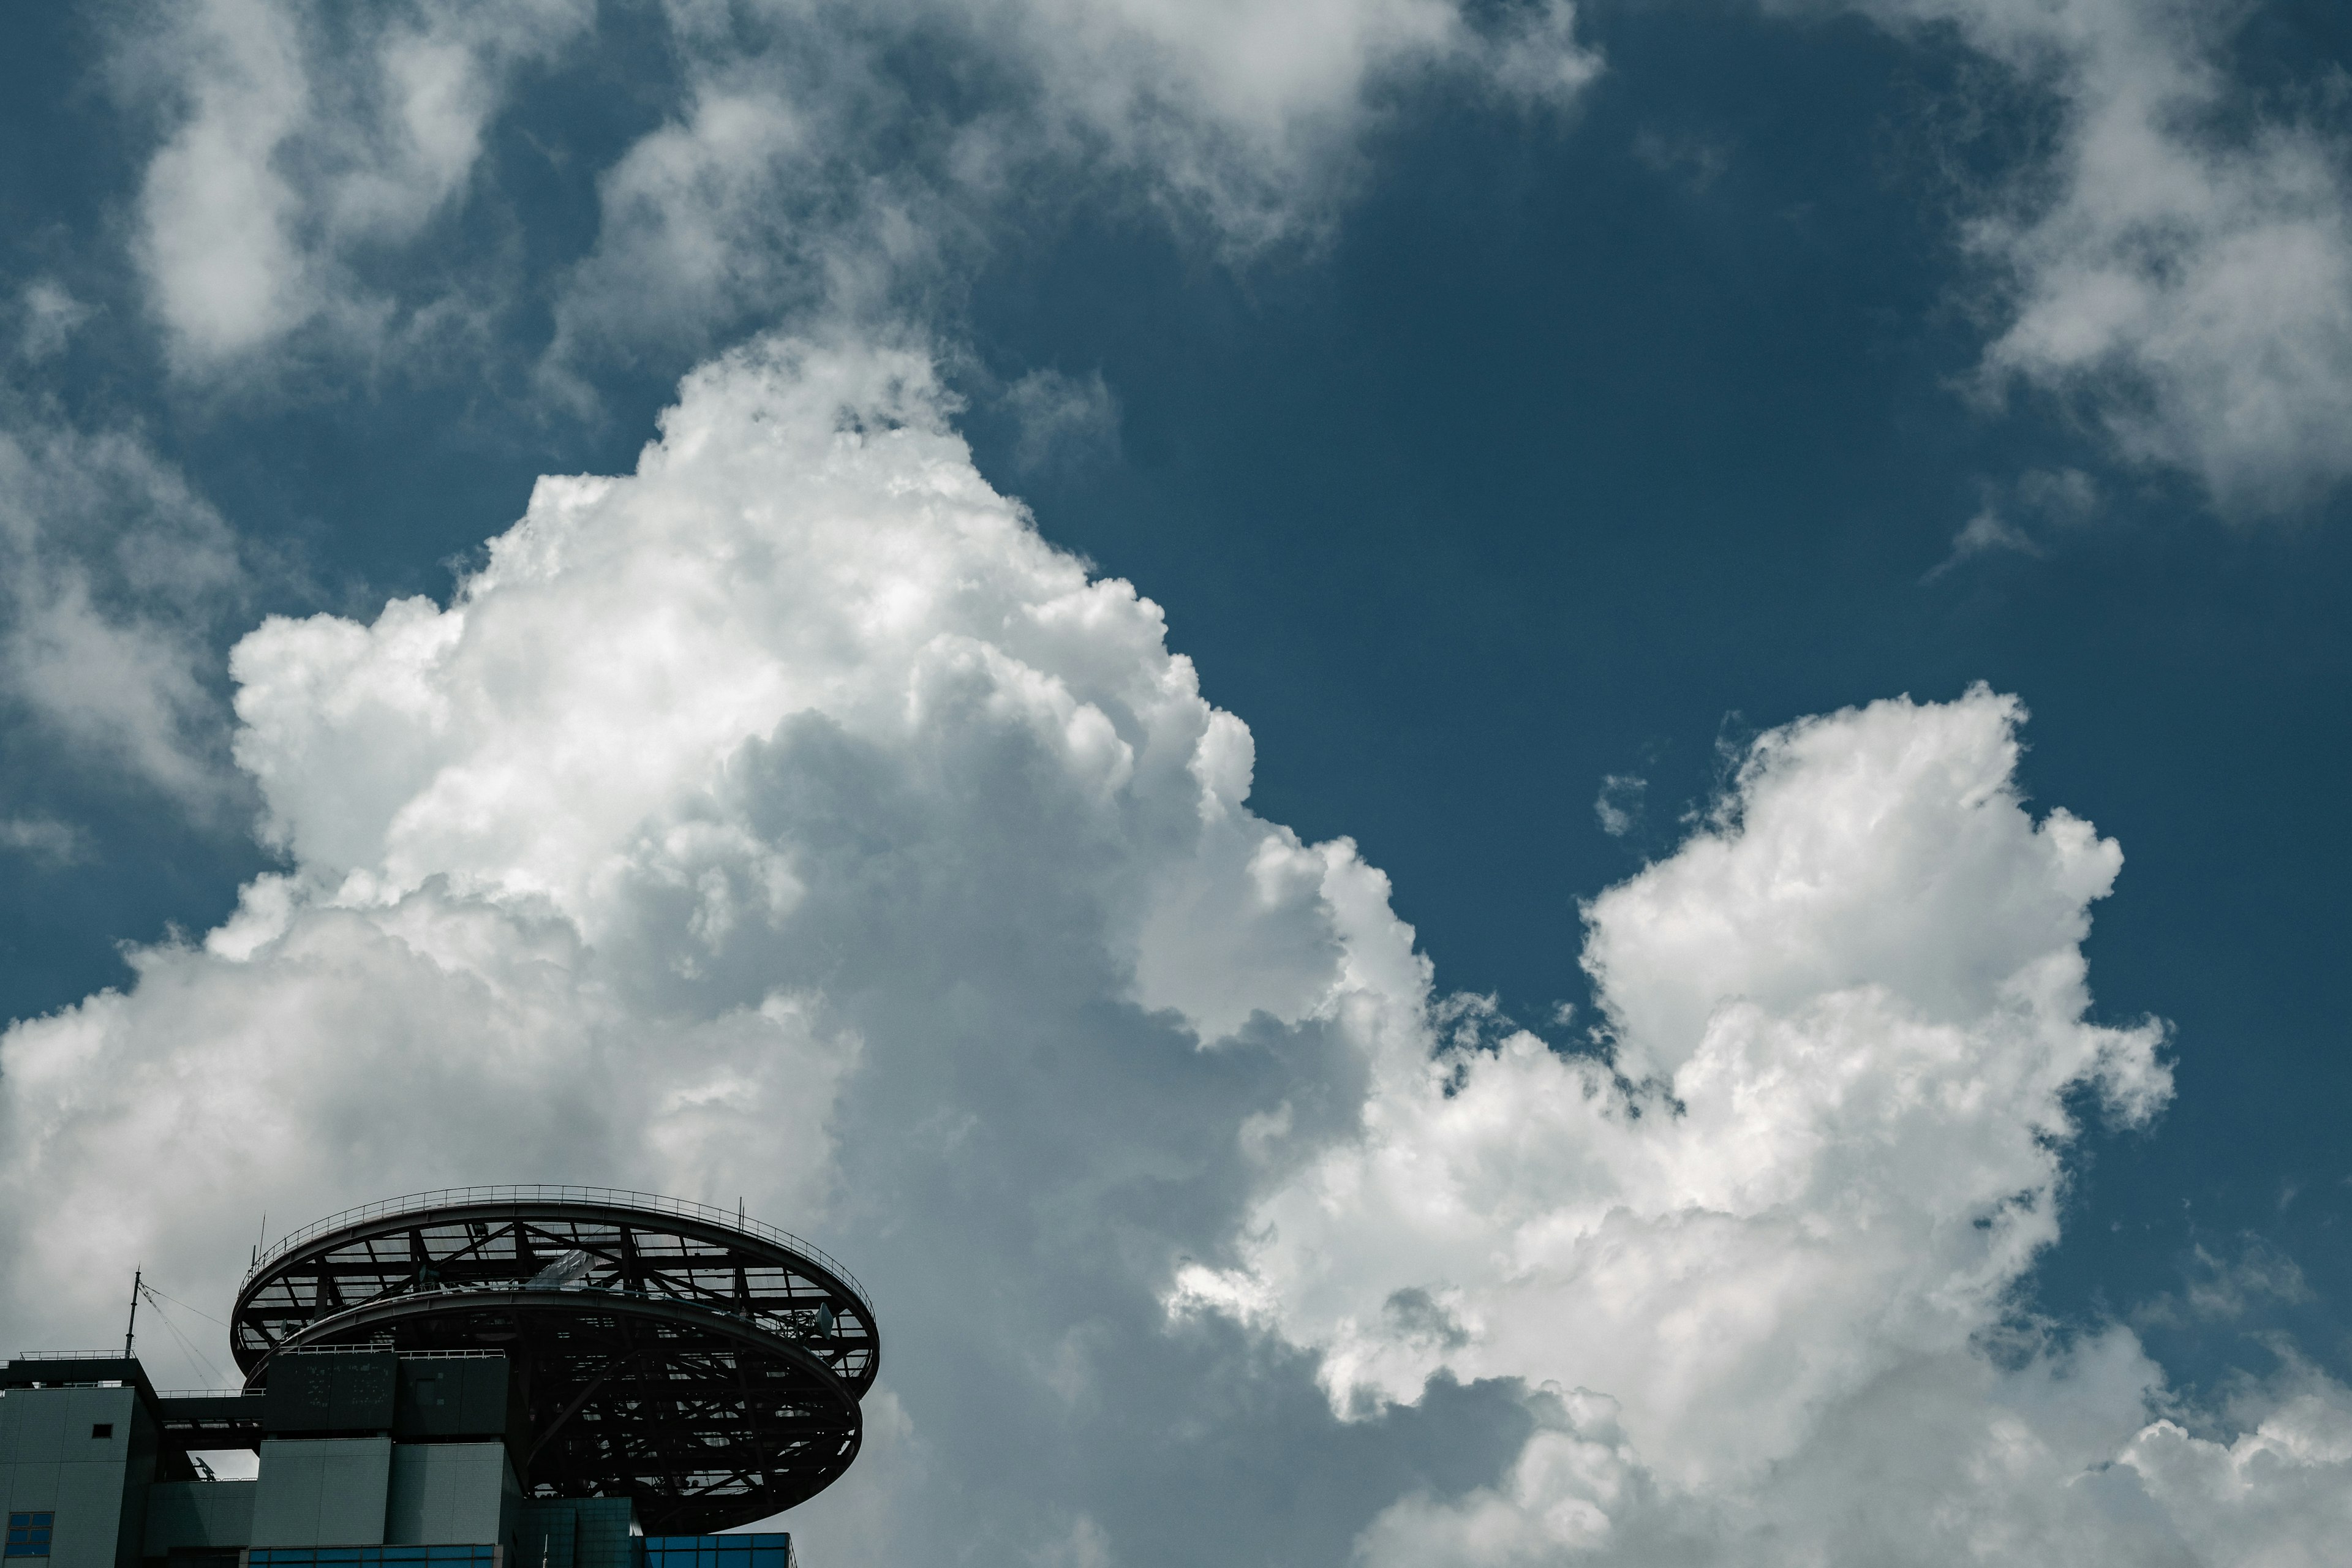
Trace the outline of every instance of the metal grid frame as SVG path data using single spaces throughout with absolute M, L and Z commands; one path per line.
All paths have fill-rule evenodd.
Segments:
M 442 1289 L 521 1286 L 554 1258 L 574 1250 L 589 1254 L 592 1267 L 578 1289 L 664 1297 L 743 1317 L 781 1336 L 803 1342 L 861 1396 L 878 1373 L 880 1345 L 870 1302 L 855 1279 L 826 1255 L 787 1233 L 707 1205 L 596 1188 L 540 1186 L 450 1189 L 352 1209 L 286 1237 L 245 1276 L 231 1318 L 231 1350 L 248 1378 L 265 1357 L 325 1319 L 378 1300 Z
M 286 1236 L 248 1270 L 231 1316 L 231 1349 L 257 1391 L 279 1356 L 367 1344 L 409 1354 L 498 1350 L 508 1356 L 520 1394 L 522 1426 L 509 1436 L 529 1497 L 631 1497 L 647 1530 L 698 1533 L 749 1523 L 813 1496 L 845 1470 L 862 1445 L 861 1396 L 878 1372 L 880 1341 L 864 1289 L 829 1256 L 788 1233 L 708 1205 L 606 1188 L 515 1186 L 444 1189 L 351 1209 Z M 584 1274 L 551 1283 L 545 1266 L 572 1251 L 585 1255 Z
M 870 1307 L 870 1298 L 851 1272 L 820 1247 L 781 1228 L 697 1201 L 632 1190 L 589 1186 L 526 1184 L 446 1188 L 415 1193 L 349 1208 L 289 1233 L 259 1253 L 246 1277 L 247 1284 L 281 1257 L 315 1237 L 368 1220 L 407 1215 L 419 1210 L 506 1203 L 586 1202 L 626 1207 L 722 1225 L 789 1248 L 822 1266 Z

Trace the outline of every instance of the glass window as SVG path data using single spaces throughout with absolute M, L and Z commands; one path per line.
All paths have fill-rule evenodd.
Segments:
M 51 1511 L 13 1512 L 8 1515 L 5 1548 L 5 1557 L 48 1557 L 51 1553 L 51 1541 L 54 1515 Z
M 497 1548 L 480 1543 L 435 1546 L 256 1548 L 249 1552 L 250 1568 L 494 1568 Z

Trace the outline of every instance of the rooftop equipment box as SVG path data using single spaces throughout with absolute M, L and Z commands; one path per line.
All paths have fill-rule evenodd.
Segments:
M 509 1402 L 509 1363 L 502 1353 L 437 1355 L 405 1355 L 399 1358 L 396 1410 L 392 1429 L 401 1441 L 504 1438 L 516 1424 Z
M 277 1357 L 269 1367 L 263 1426 L 271 1436 L 390 1433 L 394 1426 L 399 1360 L 394 1352 L 372 1351 L 299 1352 Z

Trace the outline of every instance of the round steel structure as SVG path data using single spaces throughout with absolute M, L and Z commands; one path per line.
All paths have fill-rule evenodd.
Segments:
M 372 1345 L 404 1352 L 499 1350 L 509 1359 L 524 1406 L 517 1468 L 529 1496 L 631 1496 L 648 1532 L 698 1533 L 751 1522 L 811 1497 L 847 1469 L 863 1436 L 859 1401 L 878 1371 L 880 1345 L 870 1303 L 855 1279 L 817 1247 L 740 1215 L 649 1194 L 578 1187 L 499 1187 L 425 1193 L 337 1215 L 284 1238 L 256 1261 L 240 1289 L 230 1322 L 232 1348 L 251 1388 L 264 1386 L 276 1358 L 301 1349 Z

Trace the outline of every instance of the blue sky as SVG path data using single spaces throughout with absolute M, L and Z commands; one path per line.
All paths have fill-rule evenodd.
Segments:
M 1864 0 L 1851 5 L 1326 4 L 1286 10 L 1124 4 L 378 6 L 331 23 L 227 0 L 171 17 L 102 6 L 28 15 L 0 70 L 6 687 L 0 876 L 0 1181 L 13 1247 L 110 1301 L 130 1249 L 184 1235 L 183 1300 L 227 1285 L 199 1237 L 411 1186 L 542 1177 L 753 1194 L 904 1302 L 872 1458 L 801 1527 L 839 1561 L 1191 1562 L 1152 1478 L 1176 1472 L 1233 1499 L 1217 1539 L 1247 1562 L 1764 1561 L 1812 1549 L 1795 1520 L 1944 1508 L 1949 1538 L 1832 1532 L 1827 1561 L 2059 1561 L 2305 1562 L 2336 1536 L 2352 1414 L 2342 1007 L 2352 294 L 2345 23 L 2326 6 Z M 1674 1228 L 1738 1215 L 1676 1300 L 1766 1325 L 1748 1363 L 1702 1366 L 1609 1317 L 1618 1276 L 1540 1237 L 1610 1235 L 1664 1270 Z M 1586 1095 L 1695 1141 L 1668 1196 L 1573 1118 L 1474 1133 L 1444 1120 L 1604 1063 Z M 2036 1440 L 2054 1501 L 1957 1481 L 1951 1425 L 2074 1401 Z M 1864 1082 L 1918 1083 L 1912 1029 L 1969 1040 L 1935 1129 L 1843 1121 Z M 1826 1098 L 1710 1119 L 1704 1064 L 1748 1037 L 1829 1045 L 1759 1073 Z M 1800 1321 L 1860 1279 L 1925 1315 L 1845 1366 Z M 505 1040 L 522 1131 L 442 1127 L 426 1107 Z M 1528 1222 L 1496 1234 L 1354 1198 L 1400 1167 Z M 1133 600 L 1066 609 L 1069 573 L 1150 600 L 1204 707 L 1152 707 L 1172 679 Z M 1892 1150 L 1949 1134 L 1992 1186 L 1927 1199 Z M 384 1030 L 395 952 L 468 985 Z M 930 1269 L 1003 1271 L 1001 1323 L 964 1323 Z M 990 1398 L 1029 1411 L 1033 1464 L 1007 1475 L 976 1410 Z M 2053 830 L 2057 810 L 2121 847 L 2112 894 Z M 69 1299 L 0 1302 L 20 1338 L 72 1334 Z M 568 1077 L 669 1109 L 642 1121 L 530 1086 Z M 2082 956 L 2086 1011 L 2021 980 Z M 2298 1479 L 2211 1504 L 2260 1452 Z M 1149 781 L 1181 734 L 1199 810 Z M 963 1215 L 985 1193 L 1034 1207 L 1034 1233 Z M 1891 1446 L 1927 1480 L 1864 1476 L 1853 1454 Z M 1999 809 L 1947 819 L 1943 768 Z M 1775 1359 L 1821 1368 L 1819 1383 L 1753 1393 Z M 540 475 L 636 475 L 580 500 Z M 1412 1061 L 1444 1063 L 1454 1089 L 1414 1102 Z M 110 1174 L 92 1151 L 133 1136 L 152 1154 Z M 1742 1147 L 1811 1150 L 1732 1181 Z M 1221 723 L 1246 724 L 1245 812 Z M 243 1154 L 195 1107 L 260 1130 Z

